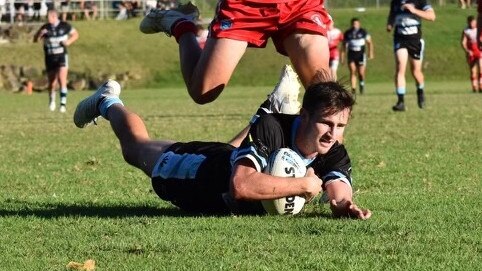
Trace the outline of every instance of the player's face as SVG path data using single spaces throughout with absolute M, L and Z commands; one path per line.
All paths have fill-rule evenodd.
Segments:
M 475 20 L 471 20 L 469 26 L 470 24 L 470 28 L 475 29 L 477 26 L 477 21 Z
M 306 157 L 313 157 L 319 154 L 326 154 L 334 144 L 337 141 L 342 142 L 345 128 L 347 126 L 350 114 L 349 108 L 328 116 L 322 116 L 320 111 L 310 116 L 306 111 L 302 112 L 302 119 L 299 131 L 298 129 L 296 142 L 299 149 Z
M 359 29 L 361 25 L 360 26 L 360 21 L 355 21 L 352 23 L 352 27 L 356 29 Z
M 48 21 L 50 24 L 54 24 L 57 23 L 58 17 L 57 13 L 55 12 L 49 12 L 48 15 Z

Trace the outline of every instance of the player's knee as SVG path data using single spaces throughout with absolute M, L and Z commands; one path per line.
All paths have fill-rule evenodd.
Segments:
M 202 89 L 199 91 L 197 91 L 190 89 L 189 93 L 194 102 L 201 105 L 209 103 L 214 101 L 220 94 L 224 88 L 224 84 L 211 88 L 206 90 Z

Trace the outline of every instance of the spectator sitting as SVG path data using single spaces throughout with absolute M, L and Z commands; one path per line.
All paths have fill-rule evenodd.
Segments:
M 89 1 L 81 0 L 80 3 L 80 8 L 83 12 L 85 19 L 90 20 L 94 20 L 97 18 L 98 14 L 98 10 L 95 1 Z

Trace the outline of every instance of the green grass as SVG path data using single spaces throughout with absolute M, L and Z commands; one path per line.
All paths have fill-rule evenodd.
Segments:
M 404 270 L 479 270 L 481 263 L 482 236 L 480 216 L 481 186 L 482 129 L 480 123 L 482 95 L 470 93 L 467 81 L 431 82 L 427 84 L 428 96 L 428 109 L 421 111 L 416 106 L 413 88 L 409 88 L 407 99 L 408 111 L 404 113 L 392 113 L 390 108 L 395 99 L 391 83 L 372 83 L 367 85 L 367 94 L 359 97 L 352 122 L 347 129 L 346 144 L 352 158 L 356 201 L 374 212 L 371 220 L 363 221 L 331 219 L 327 206 L 308 205 L 304 214 L 296 217 L 252 216 L 199 217 L 187 215 L 159 199 L 151 190 L 149 178 L 123 161 L 118 143 L 107 122 L 82 130 L 75 128 L 71 120 L 73 107 L 88 92 L 71 92 L 69 112 L 65 114 L 47 112 L 47 94 L 28 96 L 0 93 L 0 227 L 0 257 L 2 270 L 64 270 L 67 262 L 94 259 L 98 270 Z M 271 87 L 231 87 L 214 103 L 204 106 L 195 106 L 182 88 L 126 90 L 123 94 L 124 103 L 144 118 L 152 137 L 186 141 L 195 139 L 226 141 L 244 126 Z
M 130 87 L 179 87 L 184 85 L 180 72 L 177 45 L 174 40 L 163 35 L 143 35 L 138 29 L 139 19 L 124 21 L 77 21 L 72 23 L 80 33 L 80 39 L 69 49 L 71 71 L 96 75 L 120 73 L 130 71 L 142 76 L 141 81 L 130 81 Z M 426 42 L 426 49 L 424 69 L 427 79 L 448 81 L 469 78 L 463 51 L 460 45 L 461 32 L 465 26 L 466 16 L 475 14 L 475 9 L 463 10 L 453 5 L 442 8 L 435 6 L 437 17 L 436 22 L 423 22 L 423 35 Z M 369 8 L 363 13 L 358 13 L 351 9 L 335 9 L 330 11 L 338 27 L 343 30 L 348 28 L 351 17 L 356 16 L 360 18 L 363 26 L 372 36 L 375 46 L 375 59 L 368 61 L 367 82 L 384 82 L 392 80 L 394 71 L 394 63 L 392 49 L 392 34 L 385 31 L 388 8 L 377 9 Z M 249 49 L 237 68 L 230 82 L 230 86 L 246 86 L 269 85 L 278 77 L 279 69 L 288 59 L 276 53 L 271 41 L 266 49 Z M 0 54 L 2 58 L 2 64 L 28 65 L 43 69 L 43 54 L 40 44 L 18 42 L 14 44 L 0 46 Z M 340 77 L 347 77 L 347 65 L 340 65 Z M 212 13 L 206 12 L 203 17 L 209 18 Z

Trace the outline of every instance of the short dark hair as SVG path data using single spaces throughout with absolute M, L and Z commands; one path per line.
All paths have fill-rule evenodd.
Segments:
M 356 21 L 360 21 L 357 17 L 353 17 L 351 20 L 351 24 L 352 24 Z
M 467 24 L 470 24 L 474 19 L 475 21 L 475 17 L 471 15 L 467 17 Z
M 313 115 L 317 111 L 321 110 L 322 116 L 328 116 L 347 109 L 351 112 L 355 101 L 354 97 L 348 89 L 338 82 L 332 80 L 330 81 L 324 81 L 311 84 L 306 90 L 303 99 L 302 108 L 307 111 L 309 115 Z

